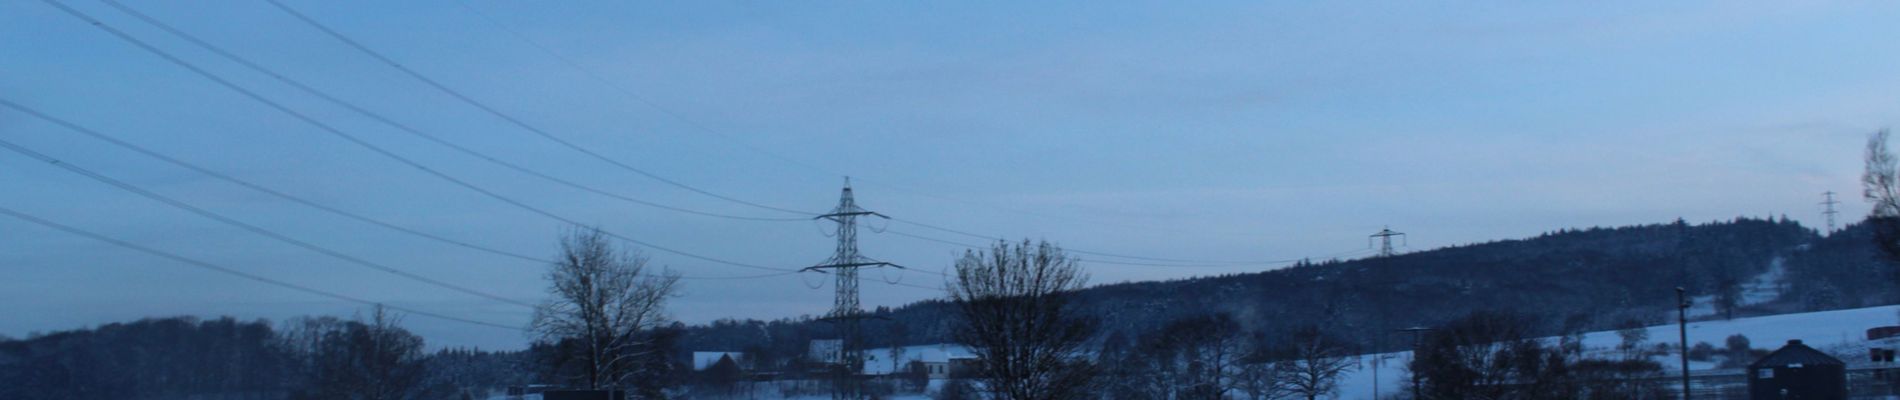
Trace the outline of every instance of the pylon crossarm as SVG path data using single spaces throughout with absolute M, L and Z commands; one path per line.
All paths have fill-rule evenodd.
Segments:
M 886 262 L 857 262 L 855 263 L 846 263 L 830 264 L 808 267 L 802 270 L 817 270 L 828 269 L 849 268 L 875 266 L 887 266 L 904 269 L 902 266 Z
M 828 220 L 836 222 L 845 223 L 848 219 L 852 219 L 855 217 L 868 215 L 875 216 L 881 216 L 875 212 L 863 211 L 860 212 L 843 212 L 831 213 L 815 216 L 813 220 Z

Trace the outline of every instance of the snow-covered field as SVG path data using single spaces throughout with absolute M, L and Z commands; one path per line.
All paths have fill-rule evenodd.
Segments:
M 1761 304 L 1778 299 L 1785 288 L 1784 277 L 1786 273 L 1784 257 L 1776 257 L 1770 261 L 1766 271 L 1740 284 L 1740 296 L 1737 300 L 1737 305 L 1742 306 Z M 1691 298 L 1691 306 L 1686 312 L 1691 319 L 1716 315 L 1718 311 L 1715 307 L 1715 296 L 1699 296 Z
M 1865 332 L 1868 328 L 1900 324 L 1900 306 L 1882 306 L 1866 308 L 1746 318 L 1729 321 L 1705 321 L 1688 323 L 1688 342 L 1692 345 L 1703 341 L 1721 349 L 1726 338 L 1739 333 L 1749 338 L 1754 348 L 1775 349 L 1792 339 L 1801 340 L 1808 345 L 1827 352 L 1846 355 L 1865 354 Z M 1357 359 L 1360 367 L 1342 375 L 1340 389 L 1334 399 L 1351 400 L 1374 399 L 1375 392 L 1384 397 L 1410 390 L 1403 364 L 1410 358 L 1409 351 L 1361 356 Z M 1622 341 L 1615 330 L 1586 333 L 1583 341 L 1588 351 L 1603 351 L 1614 348 Z M 934 345 L 906 348 L 904 359 L 938 359 L 965 351 Z M 1670 324 L 1647 327 L 1649 342 L 1674 345 L 1677 340 L 1677 325 Z M 759 388 L 756 396 L 742 396 L 738 398 L 815 400 L 828 399 L 828 395 L 784 397 L 767 388 Z M 1660 360 L 1668 372 L 1674 373 L 1678 367 L 1673 355 Z M 1711 362 L 1691 362 L 1691 370 L 1710 370 L 1717 366 Z M 916 394 L 892 396 L 896 400 L 925 400 L 927 396 Z M 939 388 L 943 381 L 932 381 L 931 392 Z M 1375 357 L 1384 360 L 1374 369 Z M 537 396 L 529 396 L 526 400 L 536 400 Z
M 1802 340 L 1805 344 L 1827 352 L 1839 354 L 1864 354 L 1865 330 L 1878 326 L 1900 325 L 1900 306 L 1882 306 L 1866 308 L 1746 318 L 1724 321 L 1692 322 L 1688 324 L 1688 343 L 1692 346 L 1699 342 L 1707 342 L 1720 349 L 1728 336 L 1741 334 L 1749 338 L 1753 347 L 1773 350 L 1780 347 L 1789 340 Z M 1375 391 L 1381 396 L 1389 396 L 1402 390 L 1410 390 L 1402 364 L 1410 358 L 1410 351 L 1360 356 L 1362 368 L 1347 373 L 1342 379 L 1340 392 L 1336 398 L 1346 400 L 1373 399 Z M 1600 349 L 1614 347 L 1622 341 L 1615 331 L 1602 331 L 1585 334 L 1584 342 L 1585 347 Z M 1649 342 L 1675 344 L 1678 338 L 1678 328 L 1675 324 L 1647 327 Z M 1715 363 L 1692 363 L 1691 370 L 1715 369 Z M 1387 359 L 1376 371 L 1377 381 L 1375 386 L 1373 360 L 1376 356 Z M 1664 362 L 1665 369 L 1673 373 L 1680 368 L 1672 357 L 1669 362 Z

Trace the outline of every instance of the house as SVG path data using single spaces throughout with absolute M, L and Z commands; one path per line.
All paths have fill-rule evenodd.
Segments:
M 812 362 L 817 364 L 830 365 L 841 364 L 843 357 L 843 341 L 839 339 L 819 339 L 817 340 L 812 340 L 809 345 L 808 359 Z
M 862 372 L 867 375 L 888 375 L 904 372 L 912 362 L 921 362 L 931 379 L 946 379 L 952 376 L 953 371 L 957 371 L 967 366 L 969 361 L 975 360 L 975 354 L 965 347 L 953 344 L 934 344 L 900 347 L 895 354 L 898 358 L 893 362 L 893 348 L 868 349 L 864 352 L 866 361 Z
M 1756 400 L 1779 399 L 1843 399 L 1847 398 L 1846 365 L 1843 361 L 1805 345 L 1799 340 L 1790 340 L 1785 346 L 1749 365 L 1747 375 L 1750 398 Z
M 744 352 L 704 352 L 696 351 L 692 353 L 692 371 L 703 371 L 711 367 L 723 359 L 729 358 L 742 369 L 746 369 L 746 358 Z

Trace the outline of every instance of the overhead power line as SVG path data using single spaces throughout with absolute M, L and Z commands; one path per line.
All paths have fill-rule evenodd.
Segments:
M 519 331 L 519 327 L 458 317 L 416 309 L 391 305 L 336 293 L 244 272 L 236 269 L 190 258 L 113 238 L 41 218 L 5 207 L 0 207 L 0 214 L 45 227 L 96 240 L 124 248 L 214 271 L 297 291 L 359 304 L 375 306 L 379 305 L 390 309 L 444 320 L 488 327 Z
M 1826 218 L 1826 222 L 1827 234 L 1832 234 L 1836 229 L 1836 218 L 1839 213 L 1836 209 L 1835 206 L 1842 203 L 1834 198 L 1835 192 L 1828 191 L 1824 193 L 1825 200 L 1821 203 L 1825 208 L 1824 214 Z
M 716 194 L 627 165 L 563 139 L 463 93 L 400 63 L 389 57 L 277 0 L 266 0 L 274 6 L 345 44 L 444 93 L 542 137 L 590 156 L 654 179 L 695 192 L 741 204 L 810 217 L 812 213 L 764 205 Z M 802 220 L 806 218 L 762 218 L 715 214 L 651 203 L 576 184 L 482 154 L 415 130 L 375 113 L 337 99 L 180 31 L 111 0 L 102 0 L 124 11 L 213 52 L 305 91 L 410 133 L 511 169 L 590 192 L 651 206 L 695 214 L 736 219 L 759 220 Z M 639 101 L 708 132 L 718 133 L 608 80 L 587 68 L 497 21 L 469 5 L 457 3 L 510 34 L 549 54 L 564 63 Z M 1211 264 L 1285 264 L 1298 260 L 1243 261 L 1189 260 L 1124 255 L 1083 249 L 1070 249 L 1074 253 L 1148 261 Z M 912 191 L 886 184 L 882 186 L 930 197 L 942 197 Z M 1121 262 L 1126 265 L 1144 265 L 1153 263 Z M 993 237 L 975 236 L 989 240 L 998 240 Z M 1103 263 L 1115 263 L 1105 260 L 1096 260 Z M 959 234 L 970 235 L 965 232 L 951 231 Z M 941 226 L 928 228 L 942 230 Z
M 809 217 L 814 213 L 756 203 L 712 192 L 649 172 L 620 161 L 562 138 L 490 105 L 466 95 L 459 91 L 404 65 L 277 0 L 265 0 L 270 4 L 312 27 L 381 62 L 446 94 L 547 140 L 611 165 L 684 190 L 742 205 L 794 214 Z
M 568 181 L 485 155 L 414 129 L 386 117 L 317 90 L 187 34 L 110 0 L 104 0 L 111 5 L 202 47 L 309 93 L 410 133 L 479 158 L 528 174 L 583 190 L 641 204 L 695 214 L 740 219 L 782 220 L 774 218 L 759 218 L 708 213 L 658 204 L 630 198 Z M 64 6 L 52 0 L 43 0 L 118 37 L 156 54 L 168 60 L 249 97 L 321 128 L 328 132 L 440 178 L 523 208 L 568 223 L 576 223 L 572 220 L 547 213 L 492 192 L 406 159 L 295 112 L 233 84 L 206 71 L 128 35 L 80 12 Z M 476 106 L 517 123 L 522 122 L 460 93 L 396 62 L 327 27 L 279 2 L 271 2 L 300 19 L 372 56 L 417 78 Z M 1290 262 L 1292 260 L 1257 261 L 1190 260 L 1126 255 L 1082 249 L 1070 249 L 1074 253 L 1110 257 L 1161 262 L 1215 264 L 1265 264 Z M 633 240 L 610 232 L 610 236 L 672 253 L 703 260 L 730 265 L 738 264 L 689 254 Z M 969 233 L 911 221 L 899 221 L 938 230 L 990 240 L 999 240 L 999 238 Z M 766 206 L 765 208 L 810 215 L 796 210 L 783 209 Z M 1121 262 L 1121 264 L 1136 265 L 1154 263 Z M 523 127 L 533 129 L 533 126 L 522 123 Z M 674 185 L 679 182 L 666 180 Z M 744 265 L 736 265 L 744 267 L 759 267 Z M 790 271 L 783 269 L 773 269 L 777 271 Z M 554 140 L 559 138 L 544 135 Z M 537 134 L 547 134 L 540 130 Z M 657 180 L 665 178 L 654 176 Z M 1109 260 L 1097 260 L 1104 263 Z M 795 220 L 799 218 L 784 218 Z
M 217 179 L 312 208 L 354 220 L 419 237 L 501 256 L 551 265 L 554 260 L 507 251 L 448 238 L 354 213 L 312 201 L 182 160 L 152 150 L 51 115 L 0 97 L 0 105 L 56 125 L 137 153 Z M 742 276 L 681 276 L 681 279 L 698 280 L 726 280 L 763 278 L 789 275 L 796 272 L 780 272 L 771 274 Z
M 721 137 L 735 144 L 761 154 L 831 176 L 842 176 L 846 174 L 820 167 L 758 147 L 737 139 L 721 131 L 714 129 L 633 90 L 620 83 L 607 78 L 603 75 L 525 34 L 465 1 L 457 0 L 458 5 L 502 31 L 535 48 L 561 63 L 618 92 L 642 104 L 658 111 L 701 132 Z
M 1168 258 L 1138 256 L 1080 249 L 1065 248 L 1065 251 L 1081 254 L 1137 260 L 1161 262 L 1199 264 L 1208 265 L 1270 265 L 1296 262 L 1303 259 L 1265 260 L 1245 261 Z M 992 241 L 1003 241 L 1008 240 L 1001 237 L 986 235 L 903 219 L 893 218 L 893 221 L 927 229 Z
M 114 0 L 100 0 L 108 5 L 155 27 L 226 59 L 337 106 L 342 107 L 408 134 L 499 166 L 564 186 L 631 203 L 667 210 L 702 216 L 753 221 L 805 221 L 809 217 L 754 217 L 708 212 L 663 204 L 631 197 L 558 177 L 486 154 L 425 132 L 311 86 L 199 38 Z
M 457 5 L 494 26 L 499 30 L 531 46 L 561 63 L 604 85 L 609 88 L 702 132 L 717 136 L 741 147 L 781 161 L 832 176 L 851 175 L 818 166 L 753 145 L 697 121 L 615 81 L 538 41 L 463 0 L 456 0 Z M 1018 214 L 1048 219 L 1087 223 L 1133 230 L 1201 234 L 1210 233 L 1205 231 L 1192 231 L 1073 218 L 1034 212 L 969 199 L 934 194 L 900 185 L 857 177 L 860 182 L 918 196 L 982 207 Z M 1239 236 L 1264 236 L 1259 234 L 1225 232 L 1220 234 Z
M 518 208 L 558 221 L 572 225 L 583 226 L 587 224 L 533 206 L 424 165 L 345 132 L 260 95 L 128 34 L 84 13 L 69 7 L 55 0 L 42 1 L 133 45 L 259 103 L 354 144 L 438 178 Z M 602 229 L 603 234 L 616 239 L 668 253 L 709 262 L 745 268 L 793 273 L 793 269 L 764 266 L 725 260 L 659 246 Z
M 0 105 L 16 111 L 137 153 L 217 179 L 309 207 L 354 220 L 452 245 L 517 259 L 551 264 L 552 260 L 493 248 L 444 237 L 397 225 L 308 200 L 274 189 L 253 183 L 191 163 L 165 155 L 53 116 L 0 97 Z
M 5 140 L 0 140 L 0 147 L 19 154 L 45 162 L 68 171 L 109 185 L 122 190 L 210 219 L 245 230 L 254 234 L 296 246 L 348 262 L 419 282 L 500 302 L 534 309 L 532 304 L 415 274 L 397 268 L 356 257 L 213 212 L 127 183 L 60 160 Z
M 1296 259 L 1289 261 L 1277 263 L 1245 263 L 1223 264 L 1182 264 L 1152 263 L 1091 259 L 1084 258 L 1085 263 L 1098 264 L 1174 268 L 1224 268 L 1274 266 L 1290 264 L 1307 259 Z M 990 246 L 950 240 L 888 229 L 884 233 L 920 240 L 974 249 L 982 249 Z M 1331 254 L 1321 259 L 1371 251 L 1366 249 L 1358 249 L 1349 251 Z M 1083 254 L 1083 252 L 1066 249 L 1065 251 Z M 934 275 L 945 275 L 941 273 L 930 273 Z

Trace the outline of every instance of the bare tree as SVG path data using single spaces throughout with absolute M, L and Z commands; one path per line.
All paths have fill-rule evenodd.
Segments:
M 1545 348 L 1542 340 L 1532 337 L 1534 321 L 1519 314 L 1507 312 L 1476 311 L 1429 333 L 1409 368 L 1409 372 L 1425 379 L 1423 399 L 1477 399 L 1570 398 L 1575 396 L 1552 395 L 1556 384 L 1561 383 L 1563 358 L 1561 350 Z
M 1245 399 L 1252 400 L 1262 400 L 1277 399 L 1290 392 L 1291 388 L 1287 378 L 1287 374 L 1276 364 L 1264 360 L 1250 359 L 1239 366 L 1237 373 L 1234 375 L 1236 391 Z
M 908 326 L 900 322 L 893 321 L 887 324 L 887 339 L 890 346 L 888 353 L 892 367 L 892 374 L 900 374 L 903 370 L 905 363 L 904 357 L 906 352 L 904 345 L 904 338 L 908 336 Z
M 911 360 L 899 374 L 899 378 L 904 390 L 909 392 L 922 393 L 928 390 L 930 379 L 930 375 L 929 366 L 921 360 Z
M 1638 319 L 1628 319 L 1619 326 L 1617 333 L 1620 341 L 1616 348 L 1622 354 L 1622 358 L 1626 360 L 1648 359 L 1648 349 L 1646 344 L 1649 339 L 1647 325 Z
M 570 342 L 574 351 L 570 360 L 579 376 L 570 377 L 592 389 L 623 387 L 647 365 L 640 361 L 651 350 L 652 335 L 643 334 L 658 327 L 668 319 L 663 310 L 667 299 L 674 296 L 678 287 L 679 275 L 670 271 L 655 273 L 648 271 L 647 260 L 633 251 L 616 248 L 599 229 L 575 228 L 560 239 L 560 254 L 548 273 L 550 298 L 537 307 L 531 329 L 543 341 L 554 343 Z
M 1870 136 L 1866 148 L 1864 172 L 1862 178 L 1864 199 L 1873 205 L 1868 217 L 1875 232 L 1875 239 L 1882 250 L 1890 259 L 1900 259 L 1900 160 L 1888 148 L 1889 131 L 1884 129 Z
M 1183 318 L 1170 323 L 1149 340 L 1150 346 L 1159 347 L 1152 354 L 1157 360 L 1156 367 L 1165 369 L 1163 375 L 1170 377 L 1169 387 L 1172 394 L 1166 397 L 1178 399 L 1223 399 L 1239 385 L 1237 376 L 1241 371 L 1242 362 L 1247 354 L 1247 338 L 1239 324 L 1230 315 L 1222 313 Z
M 1736 277 L 1737 272 L 1727 266 L 1722 266 L 1715 271 L 1715 291 L 1712 301 L 1714 308 L 1723 314 L 1725 320 L 1733 320 L 1737 309 L 1742 306 L 1741 302 L 1743 296 L 1740 279 Z
M 1309 326 L 1298 330 L 1290 337 L 1286 354 L 1287 358 L 1278 363 L 1283 369 L 1289 390 L 1310 400 L 1332 395 L 1338 388 L 1338 381 L 1341 375 L 1352 366 L 1349 351 L 1342 340 L 1316 327 Z
M 367 320 L 345 322 L 333 319 L 304 320 L 299 326 L 306 331 L 296 333 L 296 346 L 309 345 L 308 352 L 299 356 L 307 359 L 303 388 L 290 394 L 291 399 L 398 400 L 443 398 L 453 391 L 448 388 L 428 383 L 429 373 L 422 350 L 424 346 L 423 339 L 401 328 L 399 324 L 400 317 L 388 314 L 379 304 Z
M 1070 302 L 1073 292 L 1083 287 L 1086 280 L 1075 259 L 1070 257 L 1058 246 L 1045 241 L 1033 243 L 1026 240 L 1019 243 L 998 242 L 986 252 L 967 251 L 956 263 L 956 279 L 948 286 L 949 296 L 960 319 L 954 337 L 978 355 L 978 376 L 983 389 L 999 400 L 1046 400 L 1091 398 L 1087 390 L 1096 371 L 1081 351 L 1095 330 L 1095 321 L 1083 318 Z

